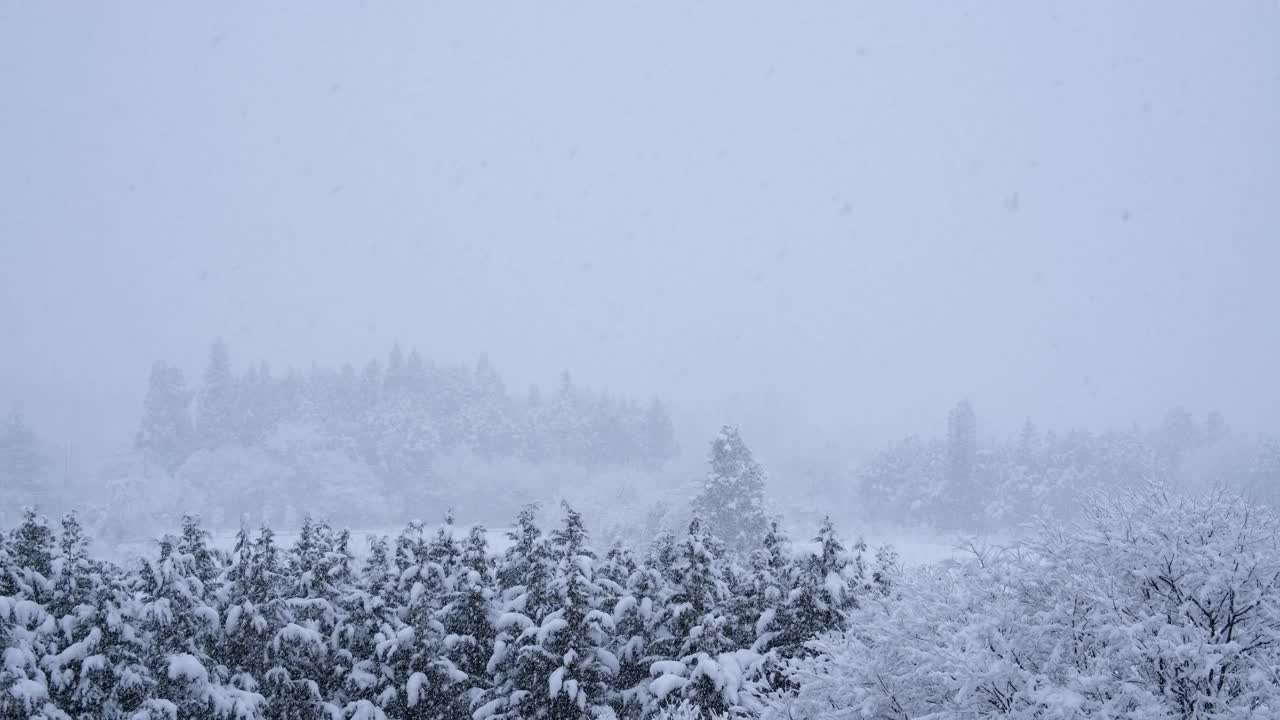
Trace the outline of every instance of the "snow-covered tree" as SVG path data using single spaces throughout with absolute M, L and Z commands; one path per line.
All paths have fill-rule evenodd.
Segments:
M 643 461 L 648 467 L 657 468 L 677 453 L 677 446 L 672 421 L 664 404 L 658 398 L 652 398 L 645 408 L 642 425 L 643 430 L 640 442 Z
M 814 540 L 818 547 L 813 554 L 801 560 L 795 574 L 795 580 L 784 607 L 785 619 L 781 624 L 782 628 L 775 640 L 776 646 L 785 654 L 795 654 L 802 651 L 804 643 L 823 632 L 843 627 L 848 612 L 858 606 L 860 596 L 864 593 L 865 563 L 862 557 L 865 546 L 860 540 L 854 544 L 851 551 L 846 549 L 839 539 L 830 518 L 826 518 Z
M 514 612 L 526 616 L 532 623 L 538 623 L 552 607 L 552 599 L 549 586 L 552 573 L 551 555 L 536 519 L 537 505 L 527 505 L 520 511 L 514 529 L 507 534 L 511 543 L 498 564 L 497 575 L 502 592 L 501 600 L 503 614 Z
M 739 592 L 737 626 L 741 634 L 738 639 L 739 645 L 763 651 L 773 647 L 775 639 L 783 629 L 787 620 L 786 606 L 796 575 L 792 562 L 790 540 L 774 521 L 763 539 L 762 547 L 752 553 L 749 571 Z
M 207 448 L 212 448 L 235 441 L 236 435 L 236 394 L 235 379 L 232 373 L 228 348 L 224 340 L 218 339 L 210 347 L 208 362 L 204 373 L 202 386 L 197 399 L 195 429 L 201 445 Z
M 488 557 L 488 546 L 485 528 L 476 525 L 470 531 L 461 551 L 461 561 L 455 570 L 455 577 L 450 579 L 447 600 L 439 614 L 445 632 L 444 655 L 453 668 L 467 677 L 461 681 L 465 686 L 456 693 L 457 701 L 449 714 L 458 718 L 469 718 L 473 706 L 488 688 L 488 664 L 493 652 L 493 644 L 496 636 L 494 606 L 493 569 Z
M 795 695 L 779 698 L 772 716 L 821 718 L 990 717 L 1043 718 L 1114 717 L 1139 718 L 1239 718 L 1272 716 L 1280 705 L 1280 624 L 1280 524 L 1273 513 L 1222 493 L 1197 498 L 1177 497 L 1155 487 L 1097 496 L 1080 526 L 1046 526 L 1036 539 L 1002 550 L 979 549 L 968 561 L 933 566 L 905 575 L 893 597 L 871 599 L 855 612 L 851 630 L 810 643 L 813 655 L 794 664 Z
M 33 510 L 14 531 L 0 535 L 0 634 L 5 658 L 0 670 L 0 717 L 90 717 L 114 720 L 193 718 L 513 718 L 644 718 L 694 707 L 702 715 L 753 716 L 779 673 L 774 645 L 799 568 L 788 563 L 785 539 L 776 527 L 766 534 L 751 572 L 735 567 L 716 538 L 696 520 L 681 540 L 662 535 L 641 562 L 622 544 L 597 560 L 580 515 L 566 505 L 563 524 L 545 538 L 530 507 L 521 513 L 502 559 L 490 559 L 484 528 L 474 527 L 460 544 L 450 522 L 428 538 L 421 523 L 411 523 L 392 549 L 384 539 L 374 539 L 367 560 L 357 572 L 347 534 L 306 516 L 294 545 L 281 551 L 270 528 L 240 531 L 230 555 L 216 548 L 196 516 L 183 517 L 179 535 L 159 538 L 152 554 L 125 569 L 90 557 L 88 541 L 74 514 L 66 517 L 59 535 Z M 891 594 L 867 593 L 868 603 L 884 604 L 904 594 L 900 582 Z M 820 554 L 817 565 L 837 565 L 838 549 Z
M 14 509 L 49 501 L 47 484 L 42 482 L 48 461 L 41 452 L 36 433 L 19 412 L 14 412 L 0 423 L 0 501 Z M 0 509 L 0 520 L 17 520 L 6 509 Z
M 152 457 L 163 467 L 172 474 L 194 449 L 194 429 L 190 412 L 191 394 L 181 370 L 158 360 L 152 367 L 143 407 L 143 415 L 135 439 L 135 446 Z
M 765 475 L 735 427 L 725 426 L 711 445 L 710 468 L 700 493 L 694 501 L 694 510 L 708 526 L 708 530 L 722 541 L 731 552 L 745 556 L 757 546 L 767 530 L 768 522 L 764 499 Z
M 15 583 L 19 594 L 42 603 L 48 600 L 52 589 L 51 579 L 55 549 L 55 537 L 46 517 L 40 514 L 34 508 L 28 507 L 23 510 L 22 522 L 12 533 L 9 550 L 14 565 L 11 581 Z
M 612 618 L 599 608 L 602 592 L 594 577 L 594 557 L 587 545 L 587 535 L 581 516 L 566 504 L 564 525 L 552 535 L 549 552 L 555 570 L 548 584 L 553 606 L 536 624 L 526 616 L 507 616 L 499 625 L 521 627 L 520 633 L 497 648 L 493 661 L 497 671 L 495 684 L 476 713 L 476 718 L 593 718 L 607 706 L 609 679 L 617 672 L 617 659 L 608 648 Z

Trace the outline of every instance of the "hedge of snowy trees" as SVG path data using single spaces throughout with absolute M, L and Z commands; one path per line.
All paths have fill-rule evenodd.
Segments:
M 1225 493 L 1190 499 L 1151 489 L 1096 498 L 1081 526 L 1046 526 L 1035 539 L 1007 548 L 975 548 L 970 558 L 902 571 L 887 547 L 869 563 L 861 544 L 843 547 L 828 522 L 810 552 L 794 552 L 774 525 L 746 558 L 731 552 L 696 519 L 681 536 L 663 535 L 641 552 L 619 545 L 595 554 L 580 516 L 567 507 L 557 528 L 544 535 L 530 507 L 520 514 L 503 553 L 491 554 L 484 531 L 427 533 L 415 523 L 393 540 L 373 537 L 365 561 L 354 560 L 349 534 L 308 519 L 292 548 L 279 548 L 270 529 L 242 533 L 231 552 L 212 547 L 195 518 L 185 518 L 179 535 L 160 538 L 154 554 L 126 568 L 92 558 L 75 515 L 66 516 L 58 533 L 33 511 L 0 539 L 0 718 L 333 718 L 547 719 L 603 718 L 824 720 L 938 718 L 1274 718 L 1280 714 L 1280 543 L 1276 516 Z
M 600 556 L 593 552 L 581 516 L 566 506 L 562 524 L 544 535 L 530 507 L 520 514 L 506 551 L 494 557 L 479 526 L 459 540 L 448 526 L 430 535 L 415 523 L 393 540 L 373 537 L 366 561 L 356 563 L 348 533 L 308 519 L 291 549 L 278 548 L 269 528 L 242 533 L 230 553 L 211 547 L 196 518 L 185 518 L 179 535 L 160 538 L 155 554 L 126 568 L 92 558 L 75 515 L 65 516 L 58 534 L 33 510 L 0 543 L 0 640 L 5 648 L 0 680 L 0 716 L 44 718 L 506 718 L 645 717 L 685 701 L 709 713 L 755 714 L 789 659 L 807 654 L 804 642 L 841 625 L 846 613 L 871 598 L 889 594 L 892 556 L 881 552 L 881 566 L 868 569 L 859 544 L 846 551 L 829 522 L 819 531 L 817 553 L 795 556 L 775 524 L 748 557 L 733 554 L 695 518 L 683 536 L 662 535 L 644 553 L 616 545 Z
M 473 368 L 431 364 L 414 351 L 405 354 L 395 346 L 385 361 L 370 360 L 359 373 L 347 364 L 337 371 L 315 368 L 307 376 L 292 372 L 276 377 L 266 365 L 251 366 L 238 376 L 233 372 L 226 344 L 215 341 L 199 388 L 189 388 L 180 369 L 160 362 L 152 367 L 136 446 L 172 473 L 198 450 L 231 445 L 246 447 L 267 445 L 282 427 L 302 426 L 328 439 L 390 480 L 419 479 L 430 476 L 432 458 L 461 449 L 485 457 L 518 457 L 535 462 L 561 458 L 593 467 L 658 467 L 676 452 L 671 421 L 663 405 L 655 399 L 646 405 L 577 387 L 566 372 L 554 392 L 546 398 L 535 388 L 522 397 L 509 393 L 498 373 L 483 358 Z

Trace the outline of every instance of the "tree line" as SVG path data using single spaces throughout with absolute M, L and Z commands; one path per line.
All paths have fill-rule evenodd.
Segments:
M 1097 489 L 1120 489 L 1151 481 L 1188 489 L 1205 489 L 1221 483 L 1262 503 L 1280 506 L 1280 442 L 1266 436 L 1250 437 L 1232 433 L 1222 415 L 1214 412 L 1199 420 L 1181 406 L 1170 410 L 1157 427 L 1090 432 L 1081 428 L 1062 433 L 1040 430 L 1028 420 L 1013 437 L 979 441 L 976 414 L 968 401 L 959 402 L 949 413 L 945 438 L 909 437 L 879 452 L 857 471 L 858 502 L 864 504 L 871 516 L 889 515 L 948 530 L 980 530 L 1012 527 L 1045 513 L 1074 518 L 1080 496 Z
M 74 514 L 65 516 L 58 534 L 33 510 L 0 542 L 0 637 L 6 650 L 0 678 L 0 716 L 50 718 L 509 718 L 644 717 L 685 700 L 714 713 L 750 713 L 787 659 L 806 654 L 805 641 L 840 626 L 844 613 L 869 597 L 890 592 L 892 556 L 886 549 L 869 569 L 861 545 L 844 546 L 829 522 L 819 532 L 814 553 L 793 554 L 775 524 L 746 559 L 731 552 L 696 518 L 681 537 L 665 533 L 643 554 L 617 545 L 600 556 L 593 552 L 581 516 L 566 506 L 560 526 L 543 534 L 530 507 L 520 514 L 503 553 L 494 556 L 484 528 L 474 527 L 460 540 L 448 525 L 431 535 L 415 522 L 396 538 L 373 538 L 364 563 L 356 562 L 348 533 L 308 519 L 291 548 L 278 548 L 271 528 L 241 532 L 230 553 L 211 546 L 196 517 L 186 517 L 179 534 L 158 539 L 156 553 L 126 569 L 92 557 Z
M 76 514 L 65 515 L 58 533 L 34 509 L 0 539 L 0 717 L 156 720 L 236 718 L 653 720 L 995 718 L 1264 718 L 1280 710 L 1280 522 L 1272 511 L 1233 494 L 1181 495 L 1157 484 L 1131 483 L 1088 495 L 1077 524 L 1043 520 L 1039 533 L 1001 548 L 973 544 L 957 559 L 904 570 L 890 546 L 870 552 L 861 541 L 845 544 L 827 519 L 809 545 L 793 546 L 764 508 L 765 475 L 735 429 L 727 427 L 711 442 L 710 466 L 686 530 L 662 533 L 646 547 L 593 548 L 583 517 L 567 505 L 553 530 L 544 533 L 534 506 L 525 507 L 500 544 L 481 527 L 454 528 L 451 517 L 435 532 L 415 521 L 395 537 L 374 536 L 359 560 L 349 532 L 306 517 L 292 546 L 281 548 L 271 527 L 242 528 L 230 550 L 214 546 L 196 516 L 183 517 L 179 533 L 158 538 L 153 553 L 124 567 L 94 557 Z
M 554 392 L 545 396 L 536 386 L 523 396 L 510 393 L 496 370 L 483 358 L 472 367 L 429 363 L 415 350 L 406 354 L 396 345 L 384 360 L 372 359 L 358 372 L 349 363 L 336 370 L 315 367 L 306 375 L 291 370 L 276 376 L 266 364 L 254 365 L 234 374 L 227 345 L 219 339 L 212 345 L 200 386 L 190 388 L 181 369 L 159 361 L 152 367 L 135 445 L 172 473 L 198 450 L 230 445 L 262 446 L 284 425 L 302 425 L 324 435 L 390 480 L 429 478 L 433 458 L 461 449 L 485 457 L 516 457 L 535 462 L 560 458 L 593 467 L 659 467 L 676 453 L 672 424 L 665 406 L 655 398 L 646 404 L 580 387 L 564 372 Z
M 280 548 L 270 527 L 242 528 L 231 551 L 213 546 L 196 516 L 184 516 L 180 533 L 158 538 L 155 554 L 124 568 L 93 557 L 77 515 L 64 516 L 59 534 L 32 508 L 0 542 L 0 637 L 6 648 L 0 680 L 0 712 L 46 718 L 404 718 L 647 717 L 674 703 L 689 702 L 717 712 L 748 712 L 778 677 L 786 659 L 805 654 L 804 642 L 839 626 L 845 613 L 871 594 L 888 594 L 897 561 L 891 549 L 881 548 L 870 568 L 861 541 L 845 548 L 829 519 L 819 530 L 812 553 L 797 553 L 764 508 L 765 475 L 735 428 L 725 427 L 711 444 L 710 465 L 693 519 L 684 534 L 663 533 L 643 552 L 617 543 L 600 555 L 592 548 L 583 518 L 566 504 L 560 526 L 544 534 L 532 505 L 522 509 L 499 554 L 482 526 L 472 527 L 463 539 L 450 518 L 433 534 L 416 521 L 395 538 L 372 537 L 363 562 L 357 561 L 349 532 L 306 517 L 292 547 Z

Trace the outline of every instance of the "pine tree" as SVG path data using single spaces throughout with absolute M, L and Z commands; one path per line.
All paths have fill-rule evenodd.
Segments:
M 155 561 L 143 561 L 131 588 L 140 603 L 139 612 L 145 644 L 143 660 L 156 684 L 154 697 L 148 698 L 152 718 L 171 709 L 183 718 L 214 718 L 222 714 L 219 709 L 227 708 L 242 714 L 258 712 L 265 699 L 257 693 L 229 685 L 220 672 L 214 656 L 222 628 L 218 611 L 205 596 L 191 556 L 177 551 L 178 538 L 166 536 L 159 540 L 159 556 Z
M 450 513 L 445 524 L 430 541 L 424 540 L 422 523 L 411 522 L 397 542 L 395 563 L 400 569 L 392 594 L 397 607 L 394 617 L 380 629 L 377 656 L 381 673 L 389 684 L 378 700 L 378 705 L 392 716 L 410 718 L 443 718 L 456 710 L 458 694 L 466 691 L 460 684 L 468 678 L 446 657 L 445 628 L 441 621 L 441 615 L 460 554 L 452 535 L 452 517 Z
M 609 680 L 617 671 L 617 659 L 607 650 L 612 619 L 598 608 L 601 591 L 594 579 L 593 556 L 587 547 L 587 535 L 580 515 L 566 504 L 564 525 L 552 534 L 550 550 L 555 569 L 549 586 L 556 606 L 536 624 L 529 624 L 500 654 L 494 688 L 484 696 L 486 701 L 477 712 L 477 717 L 509 718 L 544 717 L 562 719 L 591 717 L 606 703 Z
M 967 400 L 963 400 L 949 413 L 948 420 L 946 480 L 948 494 L 953 505 L 967 521 L 974 521 L 982 500 L 977 481 L 977 452 L 976 419 L 971 405 Z
M 847 551 L 839 539 L 829 516 L 824 521 L 814 541 L 818 546 L 817 552 L 811 556 L 800 559 L 794 588 L 790 593 L 785 608 L 785 622 L 775 640 L 776 646 L 786 656 L 806 653 L 804 643 L 819 633 L 843 627 L 847 612 L 858 606 L 860 594 L 865 592 L 865 568 L 861 554 L 866 546 L 859 540 L 853 547 L 853 553 Z
M 48 695 L 51 704 L 73 716 L 96 712 L 101 715 L 112 692 L 111 673 L 105 662 L 109 656 L 118 656 L 108 645 L 119 638 L 109 636 L 104 639 L 104 630 L 110 633 L 111 596 L 103 590 L 111 587 L 102 565 L 88 555 L 88 541 L 75 514 L 69 513 L 62 518 L 62 530 L 52 564 L 52 597 L 45 607 L 58 630 L 44 641 L 45 654 L 40 663 L 47 675 Z
M 490 458 L 512 454 L 515 449 L 515 427 L 507 393 L 500 376 L 483 356 L 475 366 L 469 395 L 464 411 L 466 416 L 463 422 L 468 443 L 481 457 Z
M 585 416 L 579 390 L 575 386 L 569 373 L 563 371 L 556 394 L 548 411 L 548 435 L 553 448 L 549 455 L 567 459 L 577 459 L 585 457 L 586 453 L 587 436 L 583 421 Z
M 323 566 L 327 549 L 322 525 L 314 521 L 310 514 L 305 514 L 299 534 L 299 538 L 289 552 L 288 567 L 288 575 L 294 583 L 292 590 L 294 597 L 303 599 L 325 597 L 327 579 Z
M 672 571 L 672 591 L 666 604 L 666 630 L 671 634 L 673 650 L 667 653 L 671 660 L 654 664 L 650 671 L 663 673 L 650 686 L 659 700 L 667 705 L 683 697 L 710 715 L 727 713 L 729 708 L 723 693 L 723 677 L 719 671 L 718 656 L 733 649 L 732 619 L 729 615 L 729 570 L 720 541 L 702 526 L 699 518 L 695 515 L 684 539 L 679 543 Z M 676 688 L 680 688 L 680 694 L 671 693 Z
M 243 687 L 257 687 L 269 668 L 264 649 L 279 628 L 284 625 L 284 609 L 280 601 L 281 569 L 278 552 L 274 545 L 274 533 L 264 525 L 256 538 L 243 526 L 237 534 L 233 563 L 227 572 L 227 602 L 222 639 L 217 651 L 218 662 L 240 679 Z
M 1031 420 L 1027 418 L 1018 436 L 1017 460 L 1024 465 L 1031 465 L 1039 451 L 1040 440 L 1038 432 Z
M 597 573 L 597 582 L 605 593 L 605 599 L 611 603 L 627 593 L 627 587 L 633 574 L 638 571 L 639 566 L 632 552 L 620 540 L 613 543 L 598 566 Z
M 740 645 L 762 651 L 768 650 L 786 622 L 785 602 L 794 584 L 790 540 L 780 529 L 777 522 L 772 522 L 762 542 L 762 547 L 752 554 L 748 585 L 742 595 L 749 600 L 743 608 L 746 612 L 739 620 L 741 630 L 747 632 L 739 640 Z
M 201 527 L 201 517 L 193 514 L 185 514 L 182 518 L 182 530 L 177 542 L 177 548 L 180 553 L 190 556 L 195 575 L 207 589 L 212 590 L 212 586 L 220 577 L 223 570 L 222 561 L 217 553 L 208 546 L 210 533 Z
M 61 521 L 61 529 L 55 561 L 51 563 L 53 592 L 53 597 L 49 605 L 49 611 L 57 617 L 70 614 L 87 598 L 91 591 L 90 585 L 100 571 L 89 555 L 89 540 L 83 530 L 77 514 L 73 511 L 64 515 Z
M 669 459 L 675 455 L 677 449 L 672 421 L 665 407 L 658 398 L 651 399 L 644 412 L 640 444 L 643 464 L 650 469 L 658 469 Z
M 621 583 L 622 590 L 612 608 L 612 618 L 614 626 L 612 652 L 619 662 L 611 702 L 619 718 L 645 718 L 653 707 L 654 695 L 650 689 L 652 666 L 656 662 L 670 659 L 670 642 L 662 642 L 671 635 L 665 624 L 666 614 L 663 609 L 673 592 L 667 584 L 667 574 L 674 563 L 674 540 L 670 534 L 665 534 L 640 564 L 624 556 L 616 558 L 610 563 L 617 577 L 627 568 L 633 568 Z
M 10 552 L 17 570 L 13 578 L 19 594 L 38 602 L 46 602 L 51 591 L 52 562 L 54 554 L 54 535 L 46 517 L 37 513 L 34 508 L 28 507 L 23 510 L 23 520 L 13 534 Z
M 236 395 L 235 380 L 232 374 L 227 345 L 219 338 L 212 344 L 197 405 L 196 432 L 203 447 L 212 448 L 232 442 L 236 439 Z
M 426 541 L 424 537 L 424 525 L 419 519 L 409 522 L 397 538 L 394 557 L 395 567 L 398 575 L 402 575 L 411 568 L 426 560 Z
M 241 378 L 233 382 L 232 413 L 234 438 L 241 446 L 250 447 L 260 445 L 265 442 L 280 420 L 281 405 L 280 390 L 277 382 L 273 379 L 269 365 L 264 362 L 255 367 L 249 367 Z
M 687 656 L 703 653 L 713 655 L 730 648 L 731 642 L 727 635 L 729 620 L 719 613 L 729 593 L 725 578 L 726 565 L 720 541 L 702 523 L 696 515 L 689 525 L 687 534 L 677 547 L 677 554 L 672 570 L 672 594 L 669 600 L 671 616 L 669 627 L 674 641 L 678 643 L 678 655 Z
M 882 545 L 876 548 L 874 565 L 871 578 L 871 587 L 882 596 L 886 597 L 890 595 L 900 576 L 901 572 L 898 553 L 891 545 Z
M 13 412 L 0 427 L 0 499 L 19 505 L 34 504 L 37 500 L 46 498 L 48 486 L 40 481 L 48 463 L 40 451 L 36 434 L 19 413 Z M 5 509 L 0 509 L 0 520 L 7 519 Z
M 486 531 L 482 526 L 474 526 L 462 548 L 461 561 L 450 584 L 451 590 L 447 602 L 439 613 L 446 635 L 444 641 L 444 655 L 454 669 L 465 675 L 465 688 L 457 693 L 458 702 L 449 710 L 449 715 L 460 720 L 470 718 L 471 708 L 488 688 L 488 662 L 492 654 L 495 636 L 493 605 L 493 569 L 488 559 Z
M 155 680 L 145 662 L 144 632 L 139 623 L 141 615 L 129 594 L 125 580 L 116 567 L 90 559 L 85 563 L 77 562 L 80 581 L 75 584 L 81 596 L 69 621 L 65 618 L 62 623 L 68 643 L 63 649 L 76 679 L 64 685 L 55 685 L 50 691 L 59 695 L 58 703 L 73 717 L 114 718 L 131 718 L 154 693 Z M 77 544 L 64 538 L 63 546 Z M 82 570 L 86 563 L 91 570 Z
M 701 492 L 694 502 L 694 511 L 704 519 L 710 532 L 722 540 L 731 552 L 746 557 L 765 534 L 768 522 L 764 506 L 765 476 L 735 427 L 725 426 L 711 445 L 710 467 Z
M 369 539 L 369 552 L 365 562 L 360 571 L 360 584 L 373 596 L 385 599 L 388 586 L 394 583 L 394 573 L 391 563 L 391 555 L 387 538 L 383 536 L 376 536 Z
M 512 543 L 505 553 L 497 571 L 499 586 L 502 590 L 502 609 L 504 613 L 516 612 L 526 616 L 531 623 L 539 623 L 552 604 L 548 585 L 551 578 L 550 555 L 541 531 L 536 522 L 537 505 L 531 504 L 524 507 L 519 513 L 515 527 L 507 536 Z
M 1190 412 L 1184 406 L 1176 406 L 1167 412 L 1160 426 L 1154 434 L 1153 442 L 1161 456 L 1175 471 L 1181 466 L 1187 454 L 1199 447 L 1203 440 L 1203 432 Z
M 338 596 L 335 604 L 339 611 L 333 642 L 333 657 L 340 687 L 334 691 L 335 704 L 342 708 L 349 708 L 353 715 L 358 709 L 374 716 L 381 711 L 379 697 L 389 689 L 389 679 L 383 674 L 378 651 L 380 641 L 395 634 L 391 629 L 396 620 L 394 610 L 387 602 L 387 591 L 393 581 L 389 546 L 385 537 L 370 538 L 370 552 L 365 564 L 361 567 L 358 582 L 341 581 L 337 588 Z
M 144 402 L 143 415 L 135 440 L 135 447 L 151 456 L 171 474 L 186 460 L 194 448 L 194 430 L 190 413 L 191 394 L 180 369 L 158 361 L 151 368 L 147 393 Z

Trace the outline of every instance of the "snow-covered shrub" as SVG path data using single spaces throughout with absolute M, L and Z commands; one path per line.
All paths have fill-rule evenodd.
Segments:
M 1046 527 L 1035 541 L 1000 550 L 978 552 L 967 561 L 925 568 L 905 576 L 891 594 L 900 601 L 872 600 L 854 614 L 849 632 L 826 635 L 810 645 L 817 655 L 794 661 L 789 674 L 800 690 L 773 703 L 773 717 L 848 718 L 989 717 L 1263 718 L 1280 716 L 1280 546 L 1275 515 L 1222 492 L 1188 500 L 1151 488 L 1097 497 L 1088 505 L 1083 524 L 1067 529 Z

